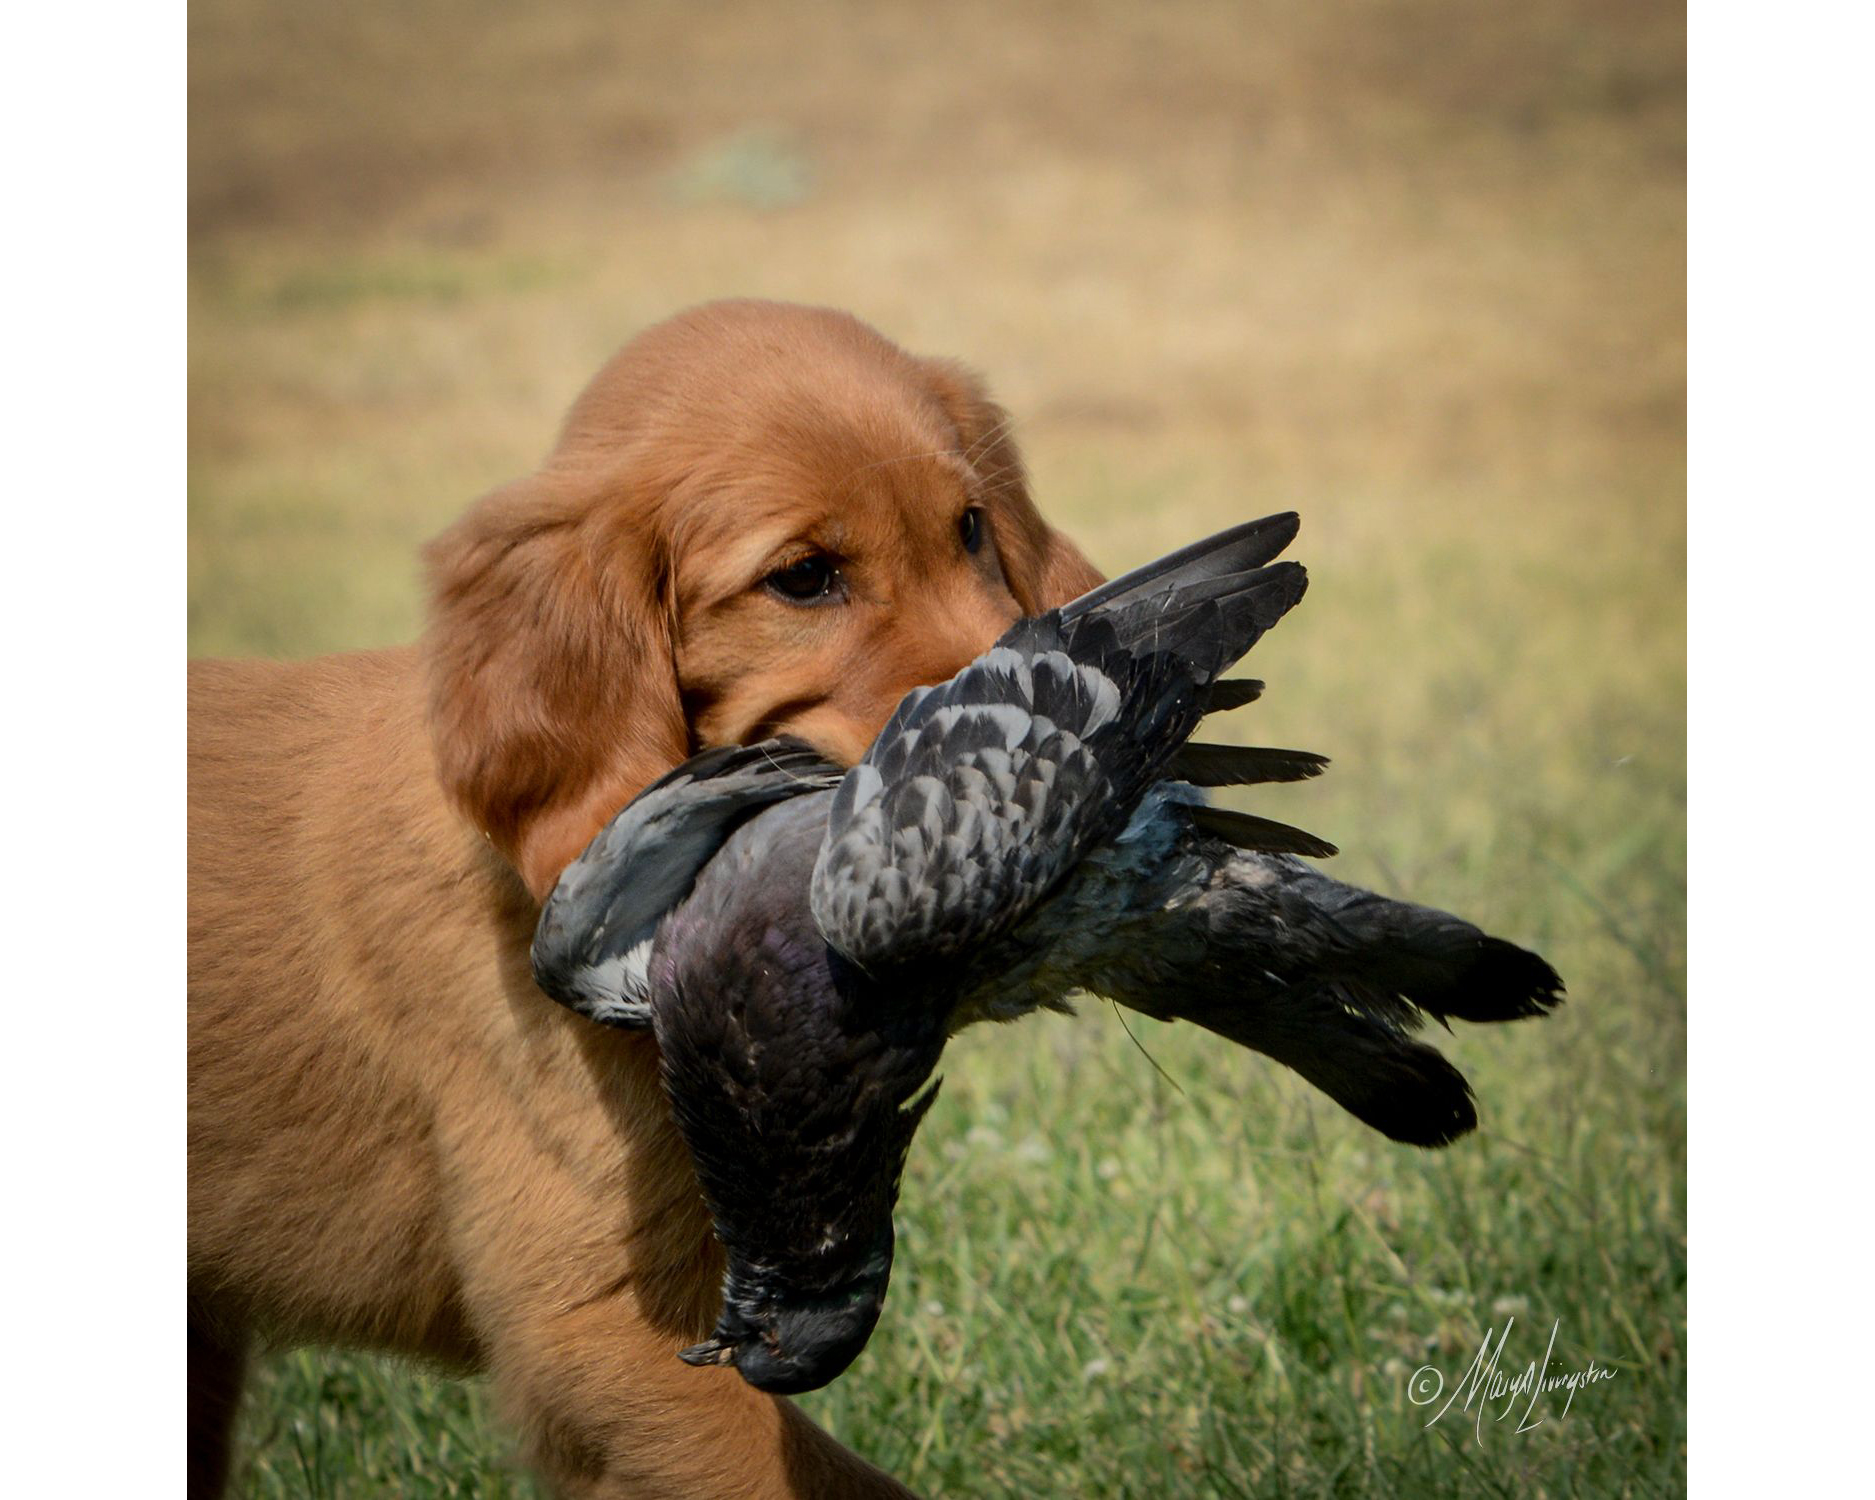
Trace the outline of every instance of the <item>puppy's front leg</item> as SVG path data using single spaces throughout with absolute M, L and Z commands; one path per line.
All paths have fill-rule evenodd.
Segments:
M 725 1369 L 692 1369 L 675 1359 L 671 1339 L 650 1329 L 624 1294 L 559 1315 L 527 1320 L 494 1353 L 494 1379 L 531 1462 L 566 1500 L 662 1500 L 917 1500 L 912 1492 L 837 1443 L 787 1400 L 759 1392 Z
M 231 1441 L 246 1365 L 245 1339 L 222 1328 L 212 1333 L 192 1315 L 187 1332 L 188 1372 L 188 1493 L 192 1500 L 213 1500 L 224 1491 L 230 1466 Z

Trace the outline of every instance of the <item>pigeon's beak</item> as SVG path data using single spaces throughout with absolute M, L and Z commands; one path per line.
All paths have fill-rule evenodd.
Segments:
M 823 1387 L 843 1373 L 864 1348 L 882 1312 L 887 1282 L 884 1277 L 857 1279 L 837 1293 L 768 1304 L 755 1313 L 743 1312 L 730 1297 L 711 1339 L 680 1352 L 679 1358 L 695 1366 L 733 1364 L 743 1379 L 760 1390 L 779 1395 L 793 1395 Z

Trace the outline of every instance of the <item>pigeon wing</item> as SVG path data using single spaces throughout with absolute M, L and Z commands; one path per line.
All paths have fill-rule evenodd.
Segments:
M 909 695 L 835 796 L 811 888 L 813 915 L 830 945 L 868 973 L 961 955 L 1012 927 L 1054 890 L 1092 848 L 1118 834 L 1147 787 L 1166 774 L 1175 755 L 1209 708 L 1208 685 L 1303 595 L 1307 575 L 1293 562 L 1255 567 L 1294 535 L 1290 517 L 1225 532 L 1095 591 L 1089 608 L 1074 605 L 1016 625 L 988 652 L 947 683 Z
M 840 785 L 810 892 L 815 919 L 831 946 L 868 972 L 962 952 L 1002 930 L 1049 891 L 1103 830 L 1103 811 L 1112 801 L 1111 777 L 1085 736 L 1093 711 L 1078 725 L 1063 725 L 1037 711 L 1031 694 L 1035 660 L 1001 647 L 921 704 L 922 711 L 889 729 Z M 1118 704 L 1112 680 L 1069 663 L 1092 702 Z M 1047 674 L 1068 658 L 1056 652 L 1040 669 Z
M 619 1027 L 639 1027 L 651 1024 L 645 965 L 659 921 L 689 894 L 701 869 L 741 823 L 775 802 L 835 787 L 843 772 L 801 741 L 783 738 L 748 746 L 713 749 L 691 758 L 641 792 L 596 837 L 562 875 L 542 910 L 531 949 L 535 981 L 548 996 L 592 1019 Z
M 1244 523 L 1175 551 L 1098 586 L 1061 607 L 1060 616 L 1069 622 L 1087 613 L 1158 594 L 1188 582 L 1261 567 L 1281 554 L 1298 532 L 1301 520 L 1295 512 L 1287 512 Z

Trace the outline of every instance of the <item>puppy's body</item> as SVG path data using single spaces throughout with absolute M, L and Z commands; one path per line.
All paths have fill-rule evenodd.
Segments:
M 948 676 L 1015 619 L 1077 595 L 1098 575 L 1035 514 L 1000 414 L 956 368 L 915 360 L 847 317 L 807 309 L 726 303 L 672 320 L 629 346 L 584 394 L 541 471 L 488 497 L 430 552 L 437 600 L 425 646 L 291 664 L 196 663 L 190 677 L 190 1313 L 192 1490 L 216 1492 L 244 1353 L 254 1343 L 331 1343 L 387 1350 L 491 1372 L 536 1464 L 565 1494 L 886 1495 L 904 1491 L 827 1439 L 784 1401 L 681 1365 L 673 1354 L 708 1331 L 723 1269 L 689 1162 L 658 1085 L 654 1043 L 591 1026 L 535 989 L 527 954 L 540 896 L 618 806 L 696 747 L 794 731 L 843 761 L 855 758 L 908 687 Z M 805 601 L 788 592 L 817 576 L 818 558 L 837 585 Z

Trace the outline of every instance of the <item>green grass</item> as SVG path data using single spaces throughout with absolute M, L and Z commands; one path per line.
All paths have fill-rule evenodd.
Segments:
M 255 0 L 205 0 L 191 9 L 191 650 L 296 655 L 408 640 L 423 617 L 417 548 L 482 491 L 533 466 L 582 380 L 636 327 L 703 297 L 748 292 L 849 306 L 913 348 L 977 361 L 1014 413 L 1044 509 L 1112 570 L 1250 514 L 1299 508 L 1311 596 L 1254 657 L 1271 690 L 1237 732 L 1334 756 L 1327 778 L 1259 793 L 1255 805 L 1336 840 L 1342 877 L 1455 910 L 1555 961 L 1571 997 L 1553 1019 L 1439 1039 L 1478 1089 L 1481 1131 L 1436 1155 L 1390 1146 L 1273 1066 L 1196 1034 L 1099 1009 L 960 1038 L 906 1174 L 892 1298 L 867 1353 L 807 1408 L 842 1438 L 928 1494 L 958 1496 L 1648 1495 L 1682 1490 L 1685 1458 L 1685 863 L 1683 11 L 1665 4 L 1575 0 L 1063 7 L 962 0 L 938 37 L 911 0 L 800 5 L 476 7 L 472 26 L 434 0 L 281 17 Z M 260 1497 L 533 1495 L 482 1388 L 369 1359 L 295 1351 L 262 1360 L 242 1420 L 238 1493 Z M 1456 1380 L 1501 1309 L 1519 1309 L 1512 1353 L 1534 1359 L 1555 1322 L 1559 1361 L 1618 1370 L 1533 1431 L 1426 1418 L 1405 1383 L 1426 1362 Z
M 946 1054 L 943 1091 L 916 1144 L 901 1199 L 899 1259 L 885 1321 L 860 1362 L 806 1407 L 843 1439 L 925 1492 L 940 1495 L 1590 1495 L 1676 1493 L 1684 1461 L 1684 843 L 1676 524 L 1671 510 L 1636 506 L 1615 526 L 1551 530 L 1443 525 L 1444 537 L 1335 565 L 1299 543 L 1318 580 L 1309 600 L 1256 653 L 1271 696 L 1240 719 L 1261 738 L 1322 748 L 1337 758 L 1324 780 L 1262 793 L 1256 803 L 1340 840 L 1346 877 L 1454 908 L 1547 953 L 1569 981 L 1570 1001 L 1553 1019 L 1439 1039 L 1479 1091 L 1483 1129 L 1439 1154 L 1389 1145 L 1276 1067 L 1196 1033 L 1084 1005 L 1084 1015 L 966 1033 Z M 247 1416 L 243 1494 L 528 1494 L 479 1390 L 361 1359 L 296 1352 L 266 1363 Z M 1454 1382 L 1506 1307 L 1519 1319 L 1512 1351 L 1536 1359 L 1554 1321 L 1564 1368 L 1596 1362 L 1619 1372 L 1529 1433 L 1452 1412 L 1433 1428 L 1405 1395 L 1410 1372 L 1430 1362 Z

